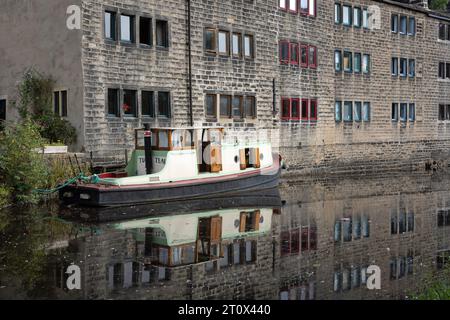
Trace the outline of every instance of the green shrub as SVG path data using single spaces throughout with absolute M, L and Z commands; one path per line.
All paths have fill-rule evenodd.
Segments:
M 39 127 L 34 124 L 31 120 L 26 120 L 19 124 L 11 124 L 7 125 L 2 133 L 0 133 L 0 181 L 10 189 L 13 195 L 11 200 L 16 203 L 26 203 L 35 202 L 39 199 L 33 190 L 46 184 L 46 168 L 42 156 L 35 151 L 36 148 L 42 148 L 45 142 L 42 138 L 39 132 Z
M 76 130 L 69 122 L 53 112 L 52 100 L 55 82 L 51 77 L 45 76 L 33 69 L 30 69 L 24 73 L 22 82 L 18 85 L 19 95 L 19 100 L 17 107 L 20 115 L 22 119 L 30 119 L 40 126 L 39 131 L 42 137 L 48 140 L 49 143 L 53 143 L 62 142 L 67 145 L 75 143 L 77 139 Z
M 434 10 L 445 10 L 447 8 L 449 0 L 432 0 L 430 4 L 430 8 Z
M 11 201 L 11 192 L 9 188 L 3 185 L 0 185 L 0 209 L 6 207 Z

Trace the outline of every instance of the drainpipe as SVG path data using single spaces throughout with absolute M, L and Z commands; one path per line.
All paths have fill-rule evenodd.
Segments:
M 188 43 L 189 69 L 188 74 L 189 72 L 189 106 L 190 122 L 190 126 L 192 127 L 194 123 L 193 118 L 193 107 L 192 86 L 192 62 L 191 41 L 191 1 L 187 0 L 187 4 L 188 26 Z

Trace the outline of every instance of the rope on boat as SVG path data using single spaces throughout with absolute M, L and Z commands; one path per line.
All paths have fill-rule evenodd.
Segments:
M 88 177 L 83 174 L 84 173 L 80 173 L 79 175 L 73 178 L 69 179 L 65 182 L 52 189 L 35 189 L 34 191 L 35 193 L 46 194 L 51 194 L 57 192 L 62 189 L 66 187 L 79 181 L 96 184 L 97 183 L 99 183 L 101 179 L 96 175 L 95 175 Z

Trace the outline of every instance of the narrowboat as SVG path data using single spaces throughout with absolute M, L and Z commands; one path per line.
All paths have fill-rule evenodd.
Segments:
M 213 195 L 237 192 L 246 190 L 277 187 L 283 163 L 279 154 L 274 153 L 269 142 L 247 140 L 241 143 L 236 137 L 229 139 L 223 127 L 209 127 L 193 128 L 170 128 L 138 129 L 135 134 L 135 148 L 125 169 L 121 171 L 96 175 L 60 189 L 59 196 L 63 203 L 94 207 L 130 205 L 161 201 L 211 197 Z

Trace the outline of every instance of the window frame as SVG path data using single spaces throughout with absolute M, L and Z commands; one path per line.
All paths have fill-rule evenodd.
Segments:
M 335 112 L 335 122 L 342 122 L 342 101 L 340 100 L 336 100 L 335 103 L 334 108 Z
M 232 95 L 230 94 L 221 94 L 219 98 L 219 111 L 218 113 L 220 118 L 223 118 L 232 119 Z M 228 101 L 227 110 L 228 110 L 226 115 L 223 115 L 222 112 L 222 98 L 227 99 Z
M 140 105 L 141 112 L 141 116 L 144 118 L 155 118 L 155 91 L 149 90 L 144 90 L 146 89 L 142 90 L 141 91 L 141 107 Z M 149 94 L 151 98 L 151 99 L 148 100 L 151 102 L 149 113 L 150 114 L 144 113 L 144 94 Z
M 290 42 L 287 40 L 281 40 L 279 43 L 279 60 L 281 64 L 287 64 L 287 66 L 290 62 Z M 283 54 L 283 47 L 286 46 L 287 46 L 287 55 L 286 59 L 284 59 Z
M 210 120 L 216 120 L 217 118 L 217 94 L 213 93 L 206 93 L 205 96 L 205 119 Z M 213 114 L 208 114 L 208 97 L 212 97 L 213 99 L 213 107 L 212 105 Z
M 171 95 L 170 91 L 166 91 L 162 90 L 157 92 L 157 115 L 155 115 L 159 118 L 167 119 L 171 118 L 172 114 L 171 105 L 172 107 Z M 167 109 L 167 115 L 165 114 L 160 113 L 161 102 L 160 95 L 162 94 L 167 94 L 167 99 L 168 97 L 167 104 L 168 102 Z
M 342 114 L 343 122 L 349 123 L 353 122 L 353 101 L 343 101 L 343 107 Z M 346 115 L 345 108 L 349 103 L 350 105 L 350 113 L 349 113 L 351 117 L 350 119 L 346 119 L 345 115 Z
M 119 33 L 119 38 L 121 43 L 126 44 L 134 44 L 136 41 L 136 17 L 137 16 L 123 12 L 121 13 L 120 14 Z M 129 21 L 130 35 L 130 40 L 126 40 L 122 39 L 122 25 L 123 25 L 122 21 L 122 17 L 127 17 L 131 20 Z
M 371 55 L 369 54 L 362 54 L 362 61 L 361 65 L 362 73 L 365 74 L 370 74 L 371 72 Z M 366 70 L 364 67 L 364 59 L 367 58 L 367 64 L 366 62 L 367 68 Z
M 118 15 L 117 11 L 108 10 L 104 10 L 103 18 L 104 22 L 103 24 L 104 32 L 104 39 L 108 41 L 116 42 L 118 39 L 118 35 L 117 28 L 118 30 L 117 15 Z M 110 33 L 114 36 L 109 38 L 106 35 L 106 14 L 110 14 L 111 15 L 109 27 L 110 29 Z
M 394 77 L 398 77 L 399 75 L 399 58 L 397 57 L 392 57 L 391 60 L 391 76 Z
M 139 16 L 139 45 L 145 47 L 152 47 L 153 45 L 153 20 L 151 17 L 143 16 Z M 149 30 L 147 30 L 149 33 L 149 43 L 143 43 L 142 40 L 142 32 L 143 28 L 142 24 L 143 20 L 147 20 L 149 23 Z
M 399 34 L 399 15 L 397 14 L 393 14 L 392 12 L 391 17 L 391 33 Z
M 305 122 L 309 121 L 310 117 L 309 110 L 310 112 L 310 106 L 309 99 L 303 98 L 302 98 L 300 102 L 300 120 L 304 122 Z M 306 104 L 305 108 L 306 112 L 306 116 L 304 118 L 303 114 L 304 108 L 304 104 Z
M 287 8 L 288 12 L 297 14 L 299 10 L 299 2 L 297 0 L 287 0 Z M 291 10 L 291 1 L 293 1 L 294 4 L 295 2 L 295 10 Z
M 232 96 L 232 118 L 236 120 L 240 120 L 244 119 L 244 95 L 238 94 Z M 235 110 L 234 105 L 234 101 L 235 99 L 239 99 L 240 103 L 239 108 L 240 112 L 240 116 L 235 116 L 234 111 Z
M 407 35 L 408 23 L 408 16 L 404 15 L 401 14 L 399 20 L 399 32 L 397 32 L 401 35 Z M 404 32 L 402 31 L 403 27 L 402 20 L 406 21 L 405 22 L 405 27 Z
M 166 49 L 170 47 L 170 28 L 169 21 L 165 19 L 161 18 L 162 19 L 155 19 L 155 47 L 161 49 Z M 165 27 L 164 30 L 164 37 L 163 39 L 164 43 L 165 44 L 161 45 L 158 43 L 159 38 L 158 37 L 158 24 L 163 23 Z
M 410 36 L 415 36 L 416 34 L 416 21 L 415 17 L 411 16 L 409 16 L 407 20 L 407 35 Z M 412 33 L 411 30 L 411 21 L 415 22 L 414 23 Z
M 304 16 L 308 16 L 309 14 L 309 0 L 305 0 L 307 5 L 307 7 L 305 8 L 302 7 L 302 0 L 299 0 L 298 3 L 298 7 L 297 5 L 298 11 L 299 13 Z
M 205 27 L 207 28 L 204 28 L 204 49 L 207 54 L 212 54 L 216 55 L 217 53 L 218 48 L 217 47 L 217 39 L 216 30 L 217 29 Z M 213 44 L 214 48 L 212 49 L 207 47 L 207 40 L 206 36 L 207 32 L 212 32 L 213 38 L 211 42 Z
M 244 117 L 247 119 L 256 119 L 257 117 L 257 103 L 256 96 L 254 95 L 246 95 L 244 98 Z M 251 100 L 253 101 L 252 106 L 252 114 L 248 116 L 247 109 L 248 111 L 247 104 L 249 100 Z
M 113 88 L 107 88 L 106 92 L 107 104 L 107 108 L 106 106 L 107 111 L 106 113 L 107 117 L 111 117 L 118 118 L 121 116 L 120 109 L 120 88 L 116 87 L 111 87 Z M 115 90 L 115 94 L 116 104 L 114 107 L 114 112 L 109 112 L 111 111 L 110 98 L 110 92 Z
M 353 71 L 353 52 L 346 50 L 344 50 L 343 53 L 343 71 L 346 73 L 352 73 Z M 345 64 L 345 55 L 348 54 L 349 54 L 349 64 L 350 68 L 348 69 L 346 69 Z
M 371 120 L 371 104 L 369 101 L 365 101 L 363 102 L 362 111 L 362 121 L 365 122 L 370 122 Z
M 232 57 L 241 59 L 242 57 L 242 38 L 242 33 L 238 32 L 233 32 L 231 36 L 231 49 Z M 234 37 L 237 36 L 238 36 L 238 52 L 236 55 L 234 52 Z
M 359 74 L 363 73 L 362 72 L 362 54 L 360 52 L 357 52 L 353 53 L 354 64 L 353 67 L 354 73 Z M 357 55 L 359 58 L 359 70 L 357 70 L 357 62 L 356 64 L 357 58 L 356 60 Z
M 243 45 L 243 53 L 244 59 L 249 60 L 253 60 L 255 57 L 255 38 L 253 34 L 251 34 L 245 33 L 243 37 L 244 44 Z M 250 55 L 247 55 L 246 52 L 246 46 L 245 44 L 246 38 L 249 38 L 249 45 Z
M 407 78 L 408 76 L 408 59 L 406 58 L 400 58 L 399 61 L 399 74 L 400 78 Z M 403 70 L 404 72 L 402 74 L 402 66 L 404 70 Z
M 298 121 L 301 120 L 301 102 L 300 98 L 291 98 L 290 101 L 290 115 L 289 120 L 294 120 Z M 297 115 L 299 116 L 295 117 L 293 115 L 294 103 L 292 102 L 297 102 Z
M 289 98 L 282 97 L 281 100 L 281 119 L 284 120 L 290 120 L 291 118 L 291 99 Z M 288 115 L 285 115 L 284 112 L 284 106 L 286 105 L 283 103 L 287 101 L 288 102 L 288 106 L 287 111 L 288 111 Z
M 341 3 L 337 2 L 335 2 L 334 7 L 334 18 L 335 24 L 342 24 L 342 7 Z M 335 14 L 338 13 L 338 16 Z
M 138 106 L 139 108 L 138 99 L 138 90 L 134 89 L 132 89 L 124 88 L 121 93 L 122 101 L 122 108 L 121 112 L 123 113 L 124 118 L 137 118 L 138 116 Z M 124 109 L 123 110 L 125 103 L 125 95 L 130 92 L 133 96 L 134 100 L 134 106 L 131 106 L 132 113 L 126 113 Z
M 318 50 L 317 51 L 317 46 L 312 45 L 308 45 L 308 67 L 312 69 L 316 69 L 318 66 L 317 58 L 317 54 Z M 310 62 L 311 54 L 311 49 L 313 49 L 313 61 L 312 65 Z
M 309 106 L 309 112 L 310 112 L 309 116 L 309 120 L 312 121 L 317 121 L 318 117 L 318 99 L 314 98 L 315 99 L 310 99 Z M 311 112 L 313 103 L 315 107 L 314 110 L 314 114 Z
M 352 27 L 353 23 L 353 18 L 352 13 L 353 15 L 353 9 L 351 4 L 343 4 L 342 7 L 342 25 L 346 27 Z M 349 19 L 348 23 L 345 23 L 344 16 L 345 9 L 349 9 Z
M 370 29 L 369 20 L 369 14 L 368 9 L 367 7 L 363 7 L 362 12 L 362 25 L 363 29 L 368 30 Z
M 356 28 L 360 29 L 362 26 L 362 11 L 361 7 L 357 6 L 354 6 L 353 9 L 353 19 L 352 24 L 354 28 Z M 355 17 L 358 16 L 358 24 L 356 24 L 357 21 Z M 357 13 L 356 15 L 354 14 Z
M 353 104 L 353 121 L 358 122 L 362 122 L 362 101 L 354 101 Z M 359 108 L 357 107 L 358 105 L 359 107 Z
M 278 6 L 279 10 L 286 11 L 287 13 L 288 7 L 288 0 L 279 0 L 278 2 Z M 284 1 L 284 5 L 285 4 L 283 8 L 281 5 L 281 1 Z
M 398 122 L 399 120 L 399 103 L 393 102 L 391 106 L 391 121 L 394 122 Z
M 408 106 L 408 121 L 411 122 L 415 122 L 416 118 L 416 107 L 415 103 L 409 103 Z
M 335 61 L 334 66 L 335 72 L 342 72 L 343 70 L 343 57 L 342 50 L 335 50 L 334 63 Z M 335 68 L 337 67 L 337 56 L 339 59 L 339 69 Z
M 408 121 L 408 103 L 402 102 L 399 105 L 399 118 L 400 122 L 404 123 Z M 405 107 L 404 112 L 405 110 L 404 116 L 403 118 L 402 114 L 402 107 Z
M 301 43 L 300 46 L 300 51 L 299 56 L 300 66 L 303 68 L 308 68 L 309 58 L 309 49 L 307 44 Z M 303 50 L 306 50 L 306 62 L 303 62 Z
M 217 32 L 217 52 L 219 56 L 224 57 L 229 57 L 230 55 L 231 50 L 230 45 L 230 32 L 226 30 L 222 29 L 219 29 Z M 220 40 L 220 36 L 221 34 L 225 34 L 225 43 L 226 51 L 224 52 L 220 50 L 221 43 Z
M 408 77 L 411 78 L 415 78 L 416 72 L 415 73 L 415 68 L 416 64 L 415 63 L 415 59 L 408 59 Z
M 289 42 L 289 64 L 298 66 L 299 64 L 299 44 L 294 42 Z M 296 58 L 295 62 L 292 58 L 292 48 L 295 47 Z

